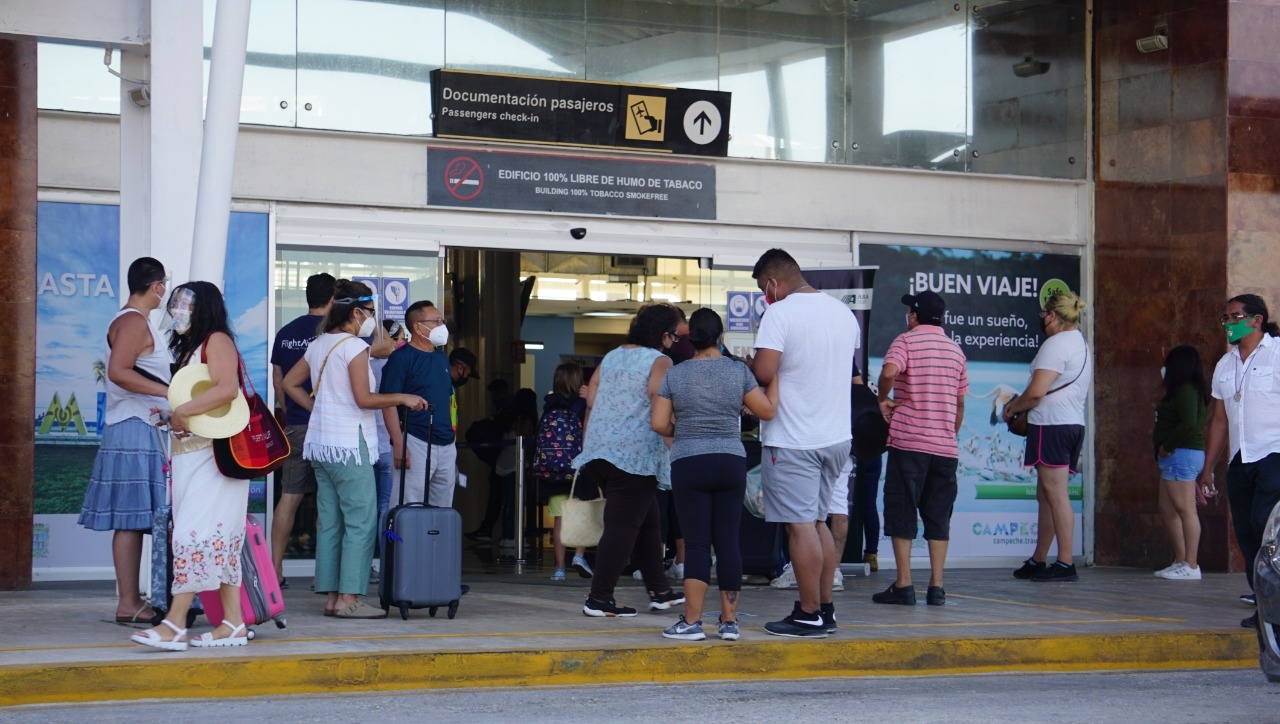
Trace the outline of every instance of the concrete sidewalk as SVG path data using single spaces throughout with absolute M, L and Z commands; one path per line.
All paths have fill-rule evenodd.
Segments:
M 115 601 L 111 583 L 39 584 L 32 591 L 0 594 L 0 705 L 151 698 L 202 697 L 460 687 L 562 685 L 590 683 L 990 672 L 1257 666 L 1256 635 L 1238 624 L 1250 611 L 1237 600 L 1246 589 L 1242 574 L 1209 574 L 1200 582 L 1164 581 L 1145 570 L 1084 568 L 1077 583 L 1037 583 L 1015 580 L 1006 569 L 947 571 L 947 606 L 924 606 L 924 578 L 916 581 L 921 605 L 911 607 L 874 605 L 869 597 L 893 581 L 888 570 L 864 578 L 846 577 L 846 591 L 834 595 L 840 631 L 823 641 L 783 639 L 765 634 L 762 625 L 789 613 L 795 592 L 746 585 L 740 607 L 741 641 L 671 642 L 660 635 L 684 608 L 649 614 L 642 586 L 629 579 L 618 585 L 618 602 L 642 610 L 634 619 L 599 619 L 582 616 L 581 604 L 590 582 L 576 578 L 553 584 L 544 569 L 516 575 L 510 566 L 485 564 L 463 575 L 470 588 L 454 620 L 419 609 L 403 622 L 396 611 L 386 620 L 352 621 L 322 617 L 322 599 L 308 591 L 310 580 L 294 579 L 286 592 L 288 628 L 261 625 L 249 647 L 168 653 L 129 643 L 132 627 L 111 622 Z M 703 625 L 714 633 L 718 602 L 713 588 Z M 202 617 L 192 633 L 209 630 Z

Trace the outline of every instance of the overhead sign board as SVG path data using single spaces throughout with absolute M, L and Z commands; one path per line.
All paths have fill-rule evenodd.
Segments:
M 438 137 L 600 147 L 707 156 L 727 156 L 730 96 L 728 92 L 649 86 L 641 86 L 436 69 L 431 75 L 433 133 Z
M 560 155 L 451 148 L 428 148 L 427 205 L 436 206 L 714 220 L 716 216 L 715 167 L 709 163 L 610 159 Z

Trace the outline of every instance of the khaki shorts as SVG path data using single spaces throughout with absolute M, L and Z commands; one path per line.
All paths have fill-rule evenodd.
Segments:
M 290 456 L 281 468 L 280 484 L 282 493 L 303 495 L 313 493 L 317 490 L 317 482 L 314 469 L 309 461 L 303 459 L 303 448 L 307 432 L 308 425 L 286 425 L 285 432 L 291 448 Z

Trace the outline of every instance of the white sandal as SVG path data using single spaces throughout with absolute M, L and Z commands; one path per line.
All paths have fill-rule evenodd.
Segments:
M 187 633 L 187 629 L 181 628 L 166 619 L 162 619 L 160 623 L 171 629 L 174 633 L 173 639 L 167 640 L 162 639 L 155 629 L 149 629 L 137 634 L 130 635 L 130 641 L 150 647 L 170 651 L 187 651 L 188 643 L 184 638 Z
M 248 645 L 248 635 L 242 636 L 237 635 L 246 631 L 246 625 L 242 623 L 237 626 L 233 626 L 230 621 L 224 619 L 221 624 L 232 630 L 231 634 L 224 638 L 214 638 L 212 632 L 207 632 L 191 641 L 191 646 L 198 647 L 227 647 Z

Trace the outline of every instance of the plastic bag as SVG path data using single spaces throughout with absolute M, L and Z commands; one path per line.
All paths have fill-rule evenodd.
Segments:
M 746 487 L 744 504 L 749 512 L 754 516 L 761 519 L 765 518 L 763 489 L 762 484 L 762 466 L 757 465 L 747 470 L 746 476 Z

